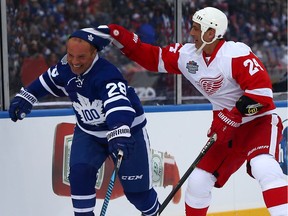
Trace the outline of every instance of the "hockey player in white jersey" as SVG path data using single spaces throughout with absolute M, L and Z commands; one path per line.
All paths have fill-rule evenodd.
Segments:
M 129 86 L 119 70 L 108 61 L 100 57 L 98 53 L 111 42 L 108 38 L 98 37 L 102 30 L 100 26 L 98 29 L 90 28 L 80 29 L 71 34 L 67 42 L 67 53 L 58 64 L 50 68 L 28 86 L 24 88 L 12 99 L 9 110 L 10 117 L 14 121 L 21 120 L 30 113 L 33 105 L 42 97 L 49 94 L 59 97 L 68 95 L 71 100 L 77 123 L 74 132 L 71 150 L 69 179 L 73 206 L 75 216 L 94 216 L 93 212 L 97 195 L 95 188 L 97 172 L 107 157 L 111 156 L 115 163 L 118 150 L 123 150 L 124 156 L 118 174 L 127 199 L 143 214 L 151 216 L 155 215 L 159 208 L 159 204 L 157 194 L 152 186 L 152 175 L 150 145 L 148 136 L 145 128 L 146 120 L 143 108 L 133 88 Z M 139 177 L 133 181 L 128 180 L 134 176 Z M 119 213 L 125 215 L 125 212 Z
M 206 216 L 212 197 L 211 192 L 213 187 L 222 187 L 233 173 L 246 161 L 248 174 L 260 184 L 266 206 L 272 216 L 287 216 L 287 190 L 288 192 L 287 181 L 278 162 L 279 143 L 283 126 L 280 118 L 275 112 L 275 105 L 273 101 L 272 85 L 264 65 L 248 46 L 240 42 L 227 41 L 223 38 L 228 26 L 227 16 L 221 11 L 212 7 L 207 7 L 196 12 L 193 17 L 193 24 L 190 33 L 194 40 L 194 43 L 178 44 L 180 43 L 171 44 L 165 47 L 160 47 L 142 43 L 138 36 L 119 25 L 113 24 L 108 25 L 111 35 L 114 39 L 113 44 L 119 48 L 122 53 L 148 70 L 157 72 L 183 75 L 211 102 L 213 109 L 213 120 L 207 136 L 217 133 L 217 140 L 203 158 L 189 177 L 185 198 L 186 216 Z

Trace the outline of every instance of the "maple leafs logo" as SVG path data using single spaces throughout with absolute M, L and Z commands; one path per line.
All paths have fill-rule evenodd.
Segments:
M 103 112 L 102 100 L 95 100 L 91 103 L 88 98 L 85 97 L 77 93 L 77 100 L 78 98 L 79 102 L 73 102 L 72 104 L 74 108 L 81 117 L 82 122 L 86 124 L 94 125 L 98 125 L 104 122 L 105 120 L 105 116 Z
M 94 38 L 91 33 L 89 36 L 88 34 L 88 39 L 89 41 L 93 41 Z

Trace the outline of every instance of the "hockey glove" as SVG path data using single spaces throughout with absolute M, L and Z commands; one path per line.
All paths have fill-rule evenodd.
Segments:
M 128 126 L 124 125 L 122 126 L 117 128 L 107 133 L 107 138 L 108 142 L 109 152 L 111 154 L 115 157 L 117 157 L 119 149 L 123 151 L 123 159 L 128 159 L 132 152 L 133 152 L 135 141 L 133 137 L 131 136 L 130 129 Z
M 217 141 L 215 142 L 222 144 L 228 144 L 232 139 L 234 135 L 236 130 L 240 125 L 242 121 L 242 118 L 240 112 L 235 108 L 231 110 L 233 111 L 229 111 L 226 108 L 219 112 L 214 114 L 214 116 L 212 124 L 207 134 L 208 137 L 211 137 L 215 132 L 217 135 Z
M 110 30 L 110 34 L 114 39 L 111 43 L 120 49 L 125 48 L 132 50 L 136 48 L 140 43 L 139 37 L 136 34 L 129 31 L 123 27 L 119 25 L 113 24 L 109 24 L 111 25 L 108 25 Z M 124 52 L 126 53 L 125 50 Z
M 25 116 L 31 112 L 33 105 L 33 104 L 37 102 L 37 98 L 32 94 L 25 89 L 23 88 L 21 88 L 20 92 L 11 100 L 9 110 L 9 115 L 12 121 L 16 122 L 17 120 L 21 120 L 26 117 Z

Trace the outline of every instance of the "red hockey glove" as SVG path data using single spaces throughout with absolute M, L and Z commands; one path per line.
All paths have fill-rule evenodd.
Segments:
M 119 25 L 113 24 L 108 25 L 108 26 L 110 30 L 110 34 L 114 40 L 111 43 L 120 49 L 128 50 L 132 50 L 136 48 L 140 43 L 139 37 L 136 34 L 129 31 L 123 27 Z M 126 53 L 125 50 L 124 52 Z
M 235 131 L 240 125 L 242 121 L 242 118 L 240 112 L 235 108 L 230 111 L 229 112 L 226 108 L 221 111 L 215 114 L 214 115 L 212 124 L 207 134 L 208 137 L 211 137 L 215 132 L 217 135 L 217 140 L 216 142 L 224 144 L 229 143 L 229 141 L 233 138 Z

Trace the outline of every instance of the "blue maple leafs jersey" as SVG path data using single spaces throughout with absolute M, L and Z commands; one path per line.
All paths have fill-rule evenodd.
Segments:
M 111 63 L 97 55 L 91 67 L 85 72 L 79 76 L 72 72 L 65 55 L 57 65 L 51 67 L 36 80 L 32 84 L 27 87 L 27 90 L 39 98 L 47 94 L 51 94 L 57 97 L 68 96 L 72 102 L 72 106 L 76 116 L 77 125 L 84 131 L 99 138 L 106 138 L 106 133 L 113 128 L 123 125 L 128 125 L 132 131 L 143 127 L 146 123 L 143 107 L 137 95 L 132 87 L 128 86 L 127 82 L 123 77 L 120 71 Z

